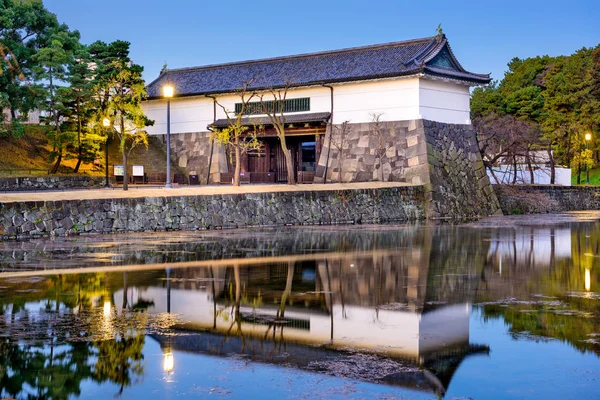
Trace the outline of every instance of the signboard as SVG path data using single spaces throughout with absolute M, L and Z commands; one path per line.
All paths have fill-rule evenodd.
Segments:
M 124 176 L 124 169 L 123 165 L 114 165 L 113 168 L 115 178 L 116 176 L 120 176 L 120 177 Z
M 140 165 L 133 165 L 132 168 L 132 176 L 135 177 L 143 177 L 144 175 L 144 166 Z

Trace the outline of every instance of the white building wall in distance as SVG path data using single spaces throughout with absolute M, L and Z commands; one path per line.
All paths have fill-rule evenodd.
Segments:
M 175 98 L 171 100 L 171 133 L 203 132 L 207 132 L 207 125 L 213 122 L 213 103 L 212 99 L 204 97 L 191 97 L 189 98 Z M 166 134 L 167 130 L 167 100 L 153 100 L 142 103 L 142 107 L 148 118 L 154 121 L 154 125 L 146 128 L 148 135 Z
M 351 83 L 334 86 L 334 124 L 340 124 L 346 121 L 353 123 L 368 123 L 373 121 L 372 114 L 381 114 L 381 121 L 398 121 L 419 119 L 419 78 L 403 78 L 401 79 Z
M 445 123 L 462 124 L 470 124 L 470 94 L 468 86 L 457 83 L 451 83 L 438 80 L 420 79 L 419 86 L 419 98 L 420 114 L 421 118 L 428 120 Z

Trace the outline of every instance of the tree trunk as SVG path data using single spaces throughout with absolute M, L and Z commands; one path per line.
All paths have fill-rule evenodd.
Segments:
M 124 123 L 124 116 L 121 111 L 120 125 L 121 135 L 121 145 L 123 161 L 124 172 L 123 179 L 123 190 L 126 191 L 128 190 L 128 178 L 129 180 L 128 171 L 128 155 L 126 147 L 126 135 Z M 171 160 L 166 160 L 169 162 Z
M 294 171 L 294 166 L 291 152 L 287 146 L 286 141 L 284 135 L 279 135 L 281 145 L 284 156 L 286 161 L 287 171 L 288 184 L 291 185 L 296 184 L 295 176 Z
M 128 171 L 128 156 L 127 151 L 123 147 L 122 154 L 124 171 L 123 176 L 123 190 L 126 191 L 128 190 L 128 178 L 129 180 Z
M 51 174 L 55 174 L 58 172 L 62 159 L 62 151 L 58 154 L 57 159 L 50 172 Z
M 343 152 L 340 148 L 338 155 L 338 182 L 340 183 L 342 182 L 343 170 Z
M 241 161 L 241 154 L 239 146 L 235 146 L 235 163 L 234 176 L 234 180 L 233 185 L 236 186 L 240 186 Z
M 555 184 L 555 164 L 552 152 L 552 147 L 550 143 L 549 142 L 547 150 L 550 166 L 550 184 Z
M 78 160 L 74 170 L 75 173 L 78 173 L 78 171 L 82 162 L 82 146 L 81 142 L 82 130 L 81 118 L 78 117 Z M 79 100 L 77 103 L 77 113 L 79 114 L 80 110 L 79 109 Z
M 513 185 L 516 184 L 517 180 L 517 165 L 516 156 L 513 156 L 513 179 L 512 183 Z
M 534 173 L 531 161 L 530 151 L 531 150 L 527 149 L 526 154 L 526 160 L 527 164 L 530 174 L 530 184 L 534 184 Z
M 497 177 L 494 171 L 493 172 L 493 167 L 491 166 L 486 167 L 488 168 L 490 172 L 496 183 L 496 184 L 500 184 L 500 182 Z
M 577 183 L 578 185 L 581 184 L 581 163 L 578 164 L 577 173 Z

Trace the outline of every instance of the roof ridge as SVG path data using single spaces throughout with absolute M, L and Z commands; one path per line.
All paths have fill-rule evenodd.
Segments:
M 436 38 L 438 36 L 434 36 L 430 37 L 427 37 L 402 41 L 389 42 L 385 43 L 369 45 L 322 51 L 275 57 L 258 59 L 253 59 L 247 60 L 205 65 L 199 66 L 168 69 L 165 73 L 158 75 L 160 76 L 174 72 L 180 72 L 219 68 L 227 66 L 231 66 L 269 62 L 302 58 L 332 54 L 342 54 L 371 49 L 377 49 L 420 42 L 430 41 Z

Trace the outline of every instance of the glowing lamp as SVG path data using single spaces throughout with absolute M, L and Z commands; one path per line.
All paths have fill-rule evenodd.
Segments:
M 167 85 L 163 87 L 163 96 L 166 98 L 172 98 L 174 95 L 174 87 L 170 85 Z

